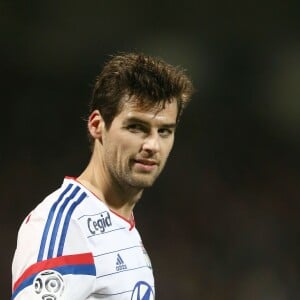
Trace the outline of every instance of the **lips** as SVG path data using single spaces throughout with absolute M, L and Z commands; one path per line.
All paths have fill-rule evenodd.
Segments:
M 134 159 L 134 167 L 136 171 L 143 173 L 151 173 L 158 169 L 159 162 L 157 160 L 151 159 Z
M 150 166 L 158 165 L 158 161 L 150 159 L 135 159 L 134 161 L 137 163 L 145 165 Z

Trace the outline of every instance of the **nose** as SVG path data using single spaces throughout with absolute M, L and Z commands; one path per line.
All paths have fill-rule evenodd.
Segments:
M 144 141 L 142 146 L 142 150 L 143 150 L 149 153 L 157 153 L 160 149 L 160 143 L 158 134 L 152 133 L 152 134 L 147 136 Z

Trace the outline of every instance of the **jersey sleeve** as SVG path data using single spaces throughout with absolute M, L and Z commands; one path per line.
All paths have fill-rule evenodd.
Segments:
M 96 270 L 94 262 L 94 258 L 87 241 L 77 220 L 70 215 L 64 214 L 51 215 L 51 210 L 46 217 L 42 213 L 34 211 L 21 226 L 18 235 L 17 247 L 15 253 L 12 266 L 13 283 L 11 300 L 66 300 L 70 299 L 75 300 L 80 300 L 87 299 L 92 292 L 96 274 Z

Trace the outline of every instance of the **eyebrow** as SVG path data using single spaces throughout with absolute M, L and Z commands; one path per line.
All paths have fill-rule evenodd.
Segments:
M 150 123 L 140 118 L 136 117 L 131 117 L 127 119 L 126 119 L 124 123 L 136 122 L 139 123 L 143 124 L 148 126 L 149 124 Z M 162 123 L 160 127 L 169 128 L 169 129 L 176 128 L 177 124 L 175 123 Z

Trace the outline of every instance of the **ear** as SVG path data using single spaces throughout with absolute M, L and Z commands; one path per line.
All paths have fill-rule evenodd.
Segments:
M 88 119 L 88 128 L 90 135 L 95 139 L 97 139 L 101 138 L 105 123 L 101 115 L 99 110 L 94 110 L 90 115 Z

